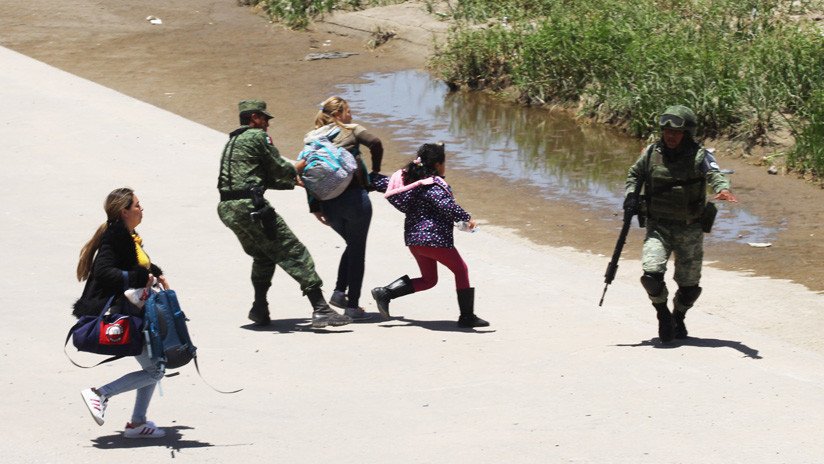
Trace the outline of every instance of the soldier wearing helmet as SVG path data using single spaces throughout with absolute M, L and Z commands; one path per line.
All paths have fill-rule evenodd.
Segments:
M 711 150 L 705 148 L 696 142 L 697 118 L 690 108 L 680 105 L 667 107 L 659 117 L 658 124 L 661 130 L 661 139 L 646 147 L 628 172 L 624 210 L 634 215 L 645 208 L 646 230 L 642 253 L 642 283 L 657 313 L 660 341 L 666 343 L 676 338 L 681 339 L 688 337 L 684 320 L 687 310 L 691 308 L 701 293 L 700 281 L 703 256 L 703 233 L 708 232 L 715 209 L 712 204 L 707 205 L 707 187 L 712 188 L 715 200 L 738 202 L 730 190 L 729 180 L 720 170 Z M 674 279 L 678 287 L 673 299 L 673 312 L 668 307 L 668 291 L 664 278 L 667 262 L 674 253 Z

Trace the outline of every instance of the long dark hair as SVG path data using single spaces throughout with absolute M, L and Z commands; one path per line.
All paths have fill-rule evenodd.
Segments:
M 403 180 L 405 186 L 418 180 L 430 177 L 437 174 L 436 164 L 445 162 L 445 151 L 443 143 L 427 143 L 420 146 L 417 152 L 417 158 L 408 164 L 404 170 L 403 175 Z

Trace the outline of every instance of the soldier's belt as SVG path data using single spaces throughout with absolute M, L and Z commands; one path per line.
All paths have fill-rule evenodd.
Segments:
M 690 219 L 685 220 L 675 219 L 662 218 L 652 217 L 647 218 L 654 222 L 662 224 L 679 225 L 689 225 L 697 223 L 701 221 L 701 217 Z
M 233 191 L 220 191 L 220 201 L 227 201 L 243 199 L 252 199 L 252 193 L 248 190 L 237 190 Z

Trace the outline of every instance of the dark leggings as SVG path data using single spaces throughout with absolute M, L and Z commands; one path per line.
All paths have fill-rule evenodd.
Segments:
M 412 279 L 412 284 L 415 292 L 423 291 L 431 288 L 435 286 L 438 280 L 437 263 L 440 263 L 447 267 L 455 276 L 455 286 L 457 290 L 465 289 L 470 287 L 467 266 L 456 248 L 443 248 L 419 246 L 409 246 L 408 248 L 417 262 L 422 275 L 420 278 Z
M 358 307 L 365 267 L 365 254 L 367 237 L 372 215 L 372 207 L 366 191 L 361 188 L 353 188 L 345 191 L 339 196 L 333 199 L 321 202 L 321 209 L 329 224 L 346 242 L 346 247 L 341 257 L 338 268 L 335 290 L 347 293 L 349 307 Z

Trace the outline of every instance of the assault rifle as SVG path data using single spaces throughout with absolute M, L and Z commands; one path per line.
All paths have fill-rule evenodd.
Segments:
M 643 227 L 643 217 L 641 212 L 640 214 L 641 200 L 639 194 L 644 181 L 640 181 L 637 185 L 635 191 L 635 197 L 638 202 L 636 206 L 636 211 L 624 210 L 623 225 L 614 249 L 612 257 L 606 269 L 604 282 L 605 286 L 598 306 L 602 306 L 608 286 L 611 284 L 615 277 L 618 269 L 618 264 L 631 224 L 633 216 L 637 213 L 639 217 L 639 225 Z

